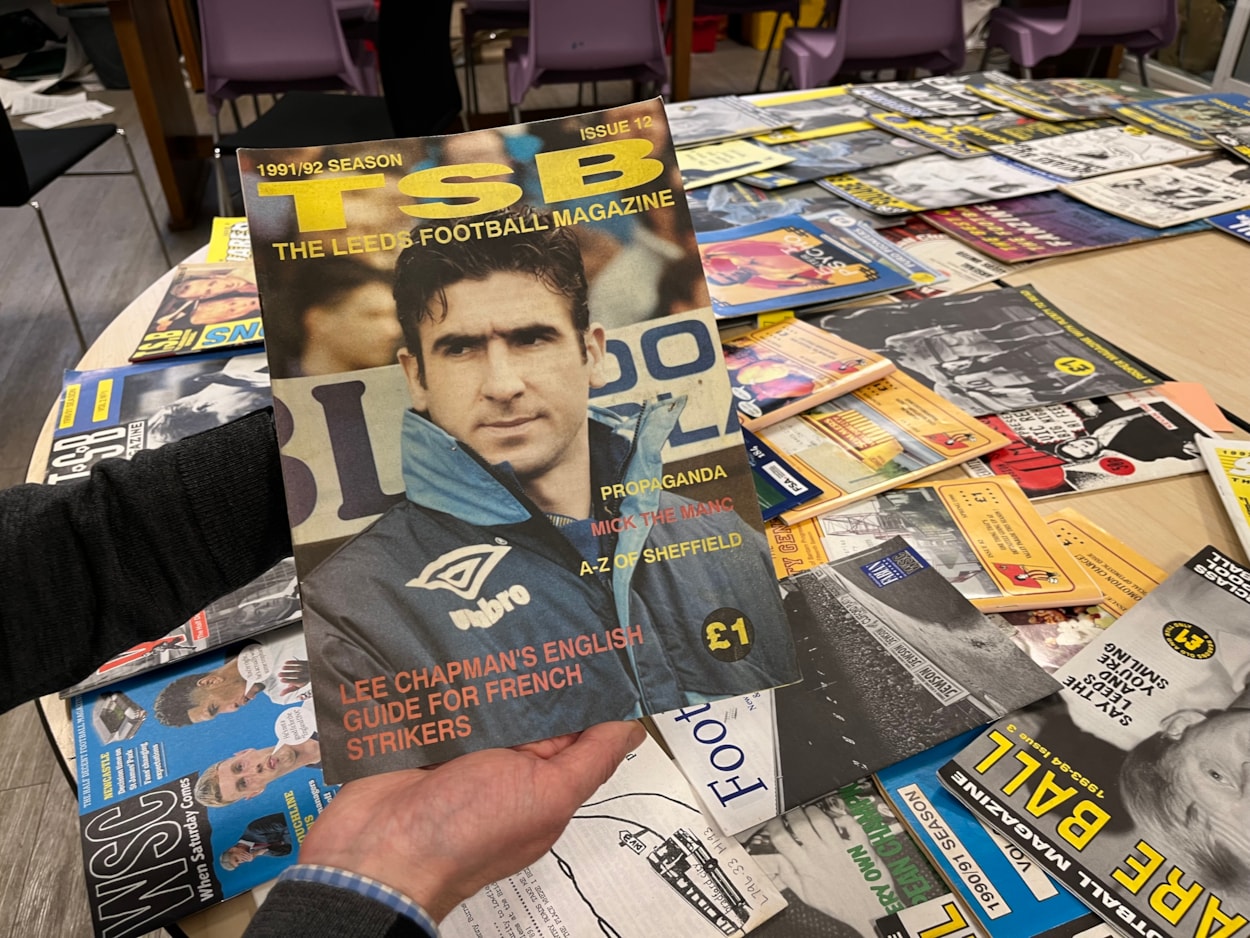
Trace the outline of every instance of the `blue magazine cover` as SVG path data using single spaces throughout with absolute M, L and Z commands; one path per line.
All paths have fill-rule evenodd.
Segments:
M 309 826 L 332 799 L 336 789 L 323 783 L 302 628 L 298 623 L 72 700 L 81 835 L 88 897 L 97 935 L 120 938 L 149 932 L 272 879 L 295 860 Z
M 1240 238 L 1246 241 L 1250 241 L 1250 210 L 1241 210 L 1207 218 L 1206 223 L 1224 232 Z
M 700 233 L 696 237 L 715 317 L 729 318 L 909 289 L 913 284 L 909 278 L 866 250 L 855 250 L 839 237 L 801 216 L 784 216 L 728 230 Z
M 994 938 L 1030 938 L 1080 919 L 1085 927 L 1096 925 L 1098 919 L 1076 898 L 1006 840 L 988 830 L 938 782 L 937 769 L 978 736 L 981 730 L 970 731 L 874 774 L 883 793 L 984 928 Z

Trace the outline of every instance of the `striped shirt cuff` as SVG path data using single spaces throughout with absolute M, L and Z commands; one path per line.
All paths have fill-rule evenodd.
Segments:
M 380 903 L 400 915 L 413 921 L 433 936 L 438 936 L 437 925 L 421 906 L 400 892 L 382 883 L 365 876 L 337 868 L 310 864 L 295 864 L 281 873 L 279 880 L 311 882 L 348 890 Z

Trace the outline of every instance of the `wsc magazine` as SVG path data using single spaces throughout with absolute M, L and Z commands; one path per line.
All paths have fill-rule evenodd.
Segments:
M 822 490 L 822 494 L 782 515 L 789 525 L 926 476 L 1003 446 L 1007 439 L 898 370 L 886 378 L 766 428 L 759 435 L 762 441 Z
M 802 320 L 792 318 L 722 341 L 722 347 L 741 423 L 747 430 L 756 431 L 832 398 L 853 391 L 894 371 L 893 363 L 879 355 L 842 340 Z
M 1204 471 L 1197 439 L 1213 434 L 1163 395 L 1140 392 L 1089 399 L 980 417 L 986 425 L 1007 437 L 1010 442 L 999 450 L 965 464 L 965 470 L 972 476 L 1008 475 L 1016 480 L 1031 500 Z
M 796 681 L 799 675 L 767 548 L 727 376 L 659 100 L 581 116 L 447 137 L 346 145 L 310 157 L 306 151 L 242 152 L 243 180 L 271 355 L 287 500 L 329 778 L 335 781 L 446 760 L 460 753 L 577 731 L 589 725 Z M 319 303 L 350 258 L 380 273 L 391 307 L 375 322 L 350 298 L 326 312 L 341 332 L 327 336 L 315 332 L 302 305 L 310 292 Z M 355 357 L 337 356 L 339 338 L 350 338 Z
M 480 938 L 484 935 L 611 935 L 617 938 L 650 938 L 661 933 L 693 938 L 773 932 L 754 930 L 784 913 L 787 902 L 768 876 L 736 841 L 724 835 L 703 810 L 688 783 L 655 741 L 648 738 L 575 813 L 557 843 L 541 858 L 509 878 L 488 885 L 449 914 L 439 925 L 439 934 L 447 938 Z
M 1071 319 L 1030 285 L 908 303 L 841 309 L 812 319 L 818 325 L 844 339 L 885 354 L 904 372 L 973 415 L 990 414 L 1154 386 L 1160 382 L 1150 371 Z
M 251 264 L 245 261 L 214 264 L 185 264 L 179 266 L 169 287 L 144 335 L 129 358 L 135 362 L 172 356 L 261 345 L 264 339 L 258 295 Z
M 900 290 L 912 286 L 912 280 L 884 261 L 870 256 L 861 246 L 850 247 L 844 234 L 840 236 L 811 220 L 797 216 L 784 216 L 749 225 L 698 235 L 698 248 L 714 313 L 719 318 L 731 318 L 776 310 L 833 302 Z
M 145 934 L 272 879 L 296 860 L 302 839 L 336 791 L 323 783 L 316 720 L 310 705 L 305 648 L 298 624 L 105 689 L 74 698 L 72 707 L 82 844 L 87 893 L 97 934 L 118 938 Z M 208 716 L 216 700 L 235 702 Z M 214 681 L 211 688 L 198 685 L 206 675 Z
M 790 577 L 782 582 L 796 642 L 803 655 L 804 681 L 789 688 L 689 707 L 656 716 L 654 723 L 708 810 L 729 831 L 740 831 L 827 794 L 844 785 L 1053 692 L 1058 686 L 900 537 Z
M 1104 596 L 1086 570 L 1062 546 L 1016 484 L 1008 478 L 992 477 L 978 480 L 939 480 L 900 487 L 785 528 L 770 526 L 768 530 L 776 572 L 782 577 L 841 558 L 900 535 L 969 602 L 985 613 L 1095 604 Z
M 1019 198 L 928 212 L 922 216 L 926 222 L 1000 261 L 1012 263 L 1034 260 L 1205 230 L 1204 223 L 1200 221 L 1164 228 L 1156 228 L 1140 225 L 1092 207 L 1059 192 L 1049 192 Z
M 1065 688 L 1057 695 L 1000 720 L 938 771 L 943 784 L 981 819 L 998 830 L 1052 876 L 1125 933 L 1180 938 L 1245 935 L 1250 911 L 1247 829 L 1242 804 L 1250 710 L 1246 709 L 1246 682 L 1250 669 L 1250 571 L 1207 546 L 1056 673 Z

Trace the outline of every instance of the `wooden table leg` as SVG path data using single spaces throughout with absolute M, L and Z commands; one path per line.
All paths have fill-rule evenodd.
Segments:
M 691 58 L 693 31 L 692 21 L 693 17 L 694 0 L 673 0 L 672 21 L 671 89 L 669 98 L 673 101 L 687 100 L 690 96 Z
M 109 0 L 109 9 L 124 64 L 170 214 L 169 227 L 175 231 L 193 226 L 206 171 L 204 139 L 198 134 L 184 82 L 166 0 Z

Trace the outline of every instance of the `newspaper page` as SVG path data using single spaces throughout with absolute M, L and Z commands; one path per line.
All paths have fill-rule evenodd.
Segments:
M 1030 286 L 896 304 L 845 308 L 812 319 L 823 329 L 889 357 L 904 372 L 973 415 L 993 414 L 1085 398 L 1093 395 L 1138 390 L 1158 384 L 1160 380 L 1145 367 L 1081 326 Z
M 746 934 L 782 912 L 787 901 L 745 850 L 707 817 L 687 782 L 655 741 L 648 738 L 574 815 L 562 836 L 542 858 L 509 878 L 489 885 L 450 913 L 438 926 L 443 938 L 555 938 L 601 934 L 629 938 L 651 938 L 658 933 L 690 937 Z
M 1154 167 L 1097 177 L 1063 185 L 1060 191 L 1092 206 L 1146 226 L 1164 228 L 1250 207 L 1250 165 L 1217 158 L 1205 162 Z
M 804 682 L 790 687 L 686 708 L 655 716 L 656 725 L 677 762 L 709 810 L 727 831 L 739 832 L 816 798 L 1055 691 L 1057 685 L 900 537 L 847 557 L 791 576 L 782 583 L 797 645 L 804 650 Z
M 818 566 L 900 535 L 969 602 L 984 612 L 1095 604 L 1103 594 L 1084 569 L 1059 543 L 1016 484 L 1004 476 L 978 480 L 943 480 L 900 487 L 792 526 L 800 531 L 767 528 L 775 569 L 780 578 L 799 570 L 797 551 L 781 548 L 799 544 L 812 547 L 800 556 L 804 567 Z
M 1245 691 L 1250 669 L 1250 572 L 1208 545 L 1057 672 L 1064 689 L 1056 696 L 1001 720 L 938 771 L 942 782 L 958 799 L 1124 933 L 1185 938 L 1245 935 L 1250 928 L 1250 869 L 1243 799 L 1250 718 Z
M 322 779 L 316 721 L 311 706 L 305 645 L 298 624 L 240 645 L 230 646 L 109 688 L 74 698 L 72 706 L 82 846 L 88 898 L 97 935 L 124 938 L 149 932 L 272 879 L 295 861 L 307 830 L 336 793 Z
M 445 760 L 464 752 L 573 732 L 606 719 L 621 719 L 798 680 L 792 643 L 770 564 L 757 501 L 659 100 L 568 118 L 444 137 L 342 145 L 318 151 L 244 151 L 243 178 L 271 358 L 289 512 L 328 776 L 335 781 Z

